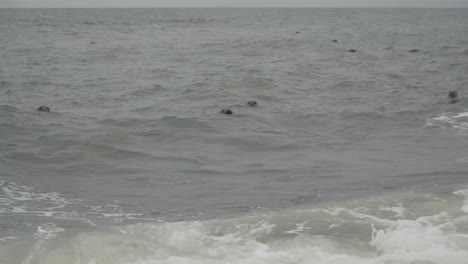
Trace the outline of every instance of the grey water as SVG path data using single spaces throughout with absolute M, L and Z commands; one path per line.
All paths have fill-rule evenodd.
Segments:
M 24 264 L 53 263 L 344 263 L 464 263 L 468 257 L 468 103 L 468 9 L 255 9 L 0 9 L 0 263 Z M 456 104 L 448 104 L 448 90 L 457 90 L 461 100 Z M 40 105 L 50 106 L 51 113 L 35 111 Z M 219 113 L 225 107 L 235 112 L 230 116 Z M 257 108 L 245 105 L 250 99 L 258 102 Z

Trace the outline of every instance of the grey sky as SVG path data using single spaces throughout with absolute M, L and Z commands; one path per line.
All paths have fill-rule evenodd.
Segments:
M 9 7 L 264 7 L 357 7 L 468 7 L 468 0 L 0 0 L 0 8 Z

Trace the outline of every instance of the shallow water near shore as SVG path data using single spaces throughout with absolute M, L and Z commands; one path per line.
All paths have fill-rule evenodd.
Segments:
M 465 263 L 468 256 L 468 104 L 465 91 L 468 86 L 468 9 L 30 9 L 0 9 L 0 216 L 0 263 L 23 264 L 85 263 L 89 264 L 218 263 Z M 447 103 L 448 90 L 457 90 L 461 101 L 453 105 Z M 51 113 L 35 111 L 40 105 L 50 106 Z M 230 116 L 219 113 L 226 107 L 235 113 Z M 245 105 L 251 99 L 259 103 L 256 108 Z

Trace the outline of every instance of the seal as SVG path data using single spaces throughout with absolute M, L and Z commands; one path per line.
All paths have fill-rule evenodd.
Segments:
M 411 50 L 407 51 L 411 53 L 415 53 L 419 52 L 419 49 L 413 49 Z
M 451 104 L 457 103 L 459 101 L 458 94 L 456 90 L 450 90 L 448 94 L 448 102 Z
M 223 109 L 222 108 L 221 113 L 228 115 L 232 115 L 233 114 L 232 110 L 228 109 Z
M 47 106 L 39 106 L 41 107 L 37 108 L 37 111 L 46 112 L 50 112 L 50 108 Z
M 355 49 L 349 49 L 348 52 L 355 53 L 358 51 Z
M 339 41 L 335 39 L 334 39 L 331 41 L 337 43 Z
M 247 104 L 247 106 L 254 107 L 258 106 L 258 103 L 255 101 L 248 101 Z

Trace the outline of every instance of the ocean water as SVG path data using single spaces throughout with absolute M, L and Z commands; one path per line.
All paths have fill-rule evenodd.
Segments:
M 78 264 L 241 263 L 468 264 L 468 52 L 468 9 L 0 9 L 0 264 Z M 460 103 L 447 104 L 448 90 L 458 90 Z M 51 107 L 51 113 L 35 111 L 41 104 Z M 233 116 L 219 113 L 222 108 L 232 108 Z M 258 101 L 258 107 L 245 106 L 248 100 Z

